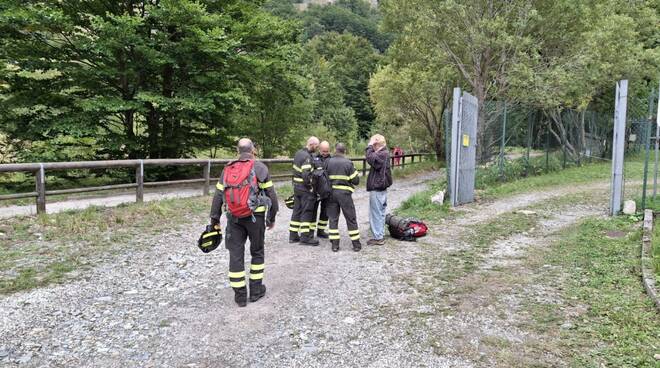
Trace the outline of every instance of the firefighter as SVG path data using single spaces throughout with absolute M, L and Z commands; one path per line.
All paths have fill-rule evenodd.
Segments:
M 289 243 L 299 243 L 305 245 L 317 246 L 320 243 L 311 231 L 312 222 L 317 223 L 314 214 L 317 197 L 312 187 L 311 178 L 311 173 L 313 169 L 313 155 L 316 151 L 319 145 L 319 139 L 315 137 L 310 137 L 307 141 L 306 147 L 303 148 L 295 154 L 293 164 L 293 171 L 294 207 L 292 213 L 289 230 L 290 234 L 289 239 Z
M 247 304 L 246 274 L 244 261 L 245 243 L 249 237 L 251 260 L 249 282 L 249 302 L 255 302 L 265 295 L 266 287 L 263 283 L 264 271 L 264 245 L 265 229 L 271 230 L 275 225 L 275 219 L 278 209 L 278 203 L 276 193 L 267 166 L 261 162 L 254 161 L 253 168 L 259 191 L 257 196 L 258 206 L 250 216 L 237 218 L 230 213 L 227 203 L 227 221 L 225 246 L 229 252 L 229 273 L 230 285 L 233 289 L 235 294 L 234 299 L 238 306 L 243 307 Z M 211 223 L 215 229 L 220 229 L 220 221 L 222 208 L 225 203 L 224 169 L 220 180 L 217 184 L 210 215 Z M 239 159 L 235 161 L 243 165 L 255 159 L 256 150 L 251 140 L 244 138 L 238 142 Z
M 316 230 L 318 238 L 328 239 L 327 231 L 329 222 L 326 208 L 328 199 L 317 199 L 314 210 L 314 214 L 311 229 L 312 234 Z M 313 165 L 315 170 L 324 169 L 325 162 L 331 157 L 330 152 L 330 144 L 326 141 L 322 141 L 319 145 L 318 150 L 319 150 L 318 154 L 314 156 L 314 163 Z M 314 222 L 317 217 L 318 212 L 318 221 Z
M 335 147 L 335 155 L 327 161 L 326 168 L 328 176 L 332 184 L 332 196 L 327 205 L 327 211 L 329 219 L 329 238 L 331 242 L 332 251 L 337 252 L 339 249 L 340 236 L 338 226 L 340 210 L 343 214 L 346 221 L 349 236 L 352 242 L 353 250 L 357 252 L 361 250 L 360 235 L 356 216 L 356 212 L 352 196 L 355 186 L 359 184 L 359 175 L 352 162 L 345 157 L 346 151 L 345 145 L 341 143 L 337 143 Z

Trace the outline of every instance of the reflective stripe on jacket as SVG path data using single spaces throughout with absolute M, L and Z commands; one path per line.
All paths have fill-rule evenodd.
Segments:
M 353 162 L 342 155 L 336 155 L 326 161 L 325 165 L 328 176 L 332 184 L 333 189 L 354 192 L 355 186 L 359 184 L 359 173 L 355 168 Z

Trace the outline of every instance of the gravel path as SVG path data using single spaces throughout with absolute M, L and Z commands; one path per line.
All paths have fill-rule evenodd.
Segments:
M 501 299 L 488 287 L 477 288 L 475 295 L 448 295 L 433 279 L 437 268 L 432 263 L 457 248 L 456 241 L 467 225 L 464 215 L 435 227 L 433 236 L 418 244 L 389 241 L 384 247 L 368 247 L 359 253 L 351 252 L 348 237 L 343 233 L 341 252 L 332 254 L 327 241 L 320 248 L 287 244 L 287 220 L 291 212 L 284 207 L 274 231 L 267 234 L 266 275 L 267 297 L 245 308 L 236 308 L 227 278 L 227 252 L 221 249 L 204 256 L 193 245 L 203 224 L 193 222 L 152 239 L 135 239 L 136 249 L 99 260 L 98 266 L 69 283 L 0 297 L 0 365 L 38 367 L 456 367 L 493 366 L 479 348 L 480 337 L 496 335 L 515 341 L 525 340 L 525 333 L 511 327 L 513 319 L 499 317 L 495 305 L 505 308 L 505 317 L 516 310 L 516 299 Z M 525 207 L 576 190 L 566 188 L 524 195 L 486 204 L 467 206 L 464 210 L 485 221 L 503 212 Z M 478 271 L 488 272 L 494 267 L 517 267 L 514 258 L 539 239 L 531 237 L 495 245 L 491 261 L 479 266 Z M 397 182 L 388 195 L 389 208 L 397 206 L 410 195 L 424 189 L 426 182 L 438 174 L 426 174 L 413 179 Z M 543 220 L 548 229 L 543 236 L 584 216 L 598 213 L 597 208 L 580 208 Z M 364 242 L 368 232 L 368 197 L 365 191 L 357 191 L 355 200 Z M 473 280 L 462 278 L 455 283 L 468 285 Z

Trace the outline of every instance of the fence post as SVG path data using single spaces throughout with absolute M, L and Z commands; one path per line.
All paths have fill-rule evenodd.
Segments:
M 366 176 L 366 169 L 367 165 L 366 158 L 362 160 L 362 176 Z
M 548 126 L 546 132 L 545 137 L 546 135 L 545 144 L 545 150 L 546 154 L 545 161 L 545 171 L 548 172 L 549 170 L 549 143 L 550 137 L 549 128 Z
M 643 176 L 643 185 L 642 202 L 641 207 L 642 211 L 646 209 L 646 197 L 647 187 L 648 171 L 648 167 L 650 152 L 650 136 L 652 120 L 650 118 L 646 125 L 645 148 L 645 156 Z
M 414 164 L 415 160 L 415 154 L 412 154 L 411 157 L 411 164 Z
M 654 159 L 655 159 L 654 172 L 653 197 L 653 201 L 655 202 L 657 189 L 658 175 L 658 171 L 660 143 L 659 138 L 660 140 L 660 85 L 656 97 L 657 108 L 656 117 L 656 131 L 654 145 L 655 150 L 655 154 Z
M 405 169 L 405 161 L 406 155 L 402 155 L 401 158 L 401 165 L 402 169 Z
M 530 163 L 530 153 L 532 144 L 533 134 L 533 128 L 536 111 L 531 112 L 528 117 L 527 136 L 526 159 L 525 173 L 525 177 L 529 175 Z
M 136 169 L 136 182 L 137 186 L 136 193 L 136 202 L 138 203 L 142 203 L 144 198 L 144 167 L 143 160 L 139 160 L 139 164 Z
M 506 132 L 507 114 L 507 105 L 505 100 L 503 104 L 504 106 L 503 116 L 502 123 L 502 131 L 501 142 L 499 162 L 499 174 L 500 180 L 504 180 L 504 171 L 505 149 Z
M 37 191 L 36 206 L 37 214 L 46 213 L 46 196 L 45 189 L 46 191 L 45 184 L 45 171 L 43 163 L 40 163 L 40 167 L 36 174 L 36 193 Z
M 209 159 L 207 163 L 203 165 L 204 185 L 203 190 L 202 192 L 204 196 L 209 196 L 210 178 L 211 160 Z
M 648 121 L 646 125 L 646 132 L 645 136 L 646 140 L 645 145 L 645 152 L 644 175 L 643 183 L 642 204 L 642 210 L 646 210 L 646 202 L 648 171 L 648 167 L 650 152 L 651 130 L 651 126 L 653 123 L 653 112 L 654 90 L 652 89 L 650 94 L 648 103 L 649 107 Z

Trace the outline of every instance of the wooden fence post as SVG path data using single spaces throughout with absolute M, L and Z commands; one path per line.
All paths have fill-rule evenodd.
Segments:
M 411 157 L 411 164 L 414 164 L 415 162 L 415 154 L 412 154 Z
M 203 193 L 204 197 L 209 195 L 210 179 L 211 160 L 209 159 L 207 163 L 208 164 L 203 165 L 204 182 Z
M 144 199 L 144 165 L 143 160 L 139 160 L 139 164 L 136 168 L 136 182 L 137 186 L 136 191 L 136 202 L 138 203 L 142 203 Z
M 37 214 L 46 213 L 46 195 L 45 172 L 44 165 L 40 162 L 40 167 L 36 174 L 36 193 L 37 191 L 36 206 Z
M 401 168 L 404 169 L 405 169 L 405 161 L 406 155 L 402 155 L 401 158 Z
M 362 171 L 362 176 L 366 176 L 366 172 L 367 164 L 366 158 L 362 160 L 362 166 L 363 164 Z

